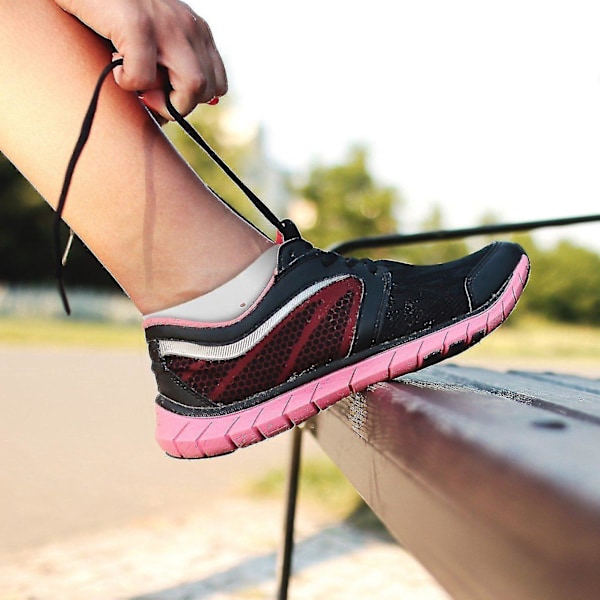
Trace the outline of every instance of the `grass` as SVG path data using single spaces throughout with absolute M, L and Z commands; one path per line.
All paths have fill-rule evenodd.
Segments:
M 316 458 L 307 458 L 302 461 L 299 483 L 299 496 L 302 502 L 327 508 L 336 518 L 347 518 L 356 511 L 362 501 L 360 497 L 344 475 L 328 457 L 324 455 Z M 280 498 L 285 494 L 287 482 L 287 469 L 282 468 L 268 471 L 262 476 L 247 483 L 242 491 L 246 492 L 257 498 Z
M 506 325 L 463 354 L 454 359 L 459 364 L 477 364 L 481 366 L 503 370 L 507 368 L 528 368 L 550 370 L 574 370 L 585 376 L 600 377 L 600 327 L 555 323 L 524 315 L 514 322 L 508 321 Z
M 71 347 L 114 348 L 141 349 L 145 347 L 144 337 L 140 326 L 101 322 L 83 321 L 69 318 L 53 319 L 23 319 L 8 317 L 0 317 L 0 345 L 25 345 Z
M 384 525 L 363 500 L 336 465 L 324 454 L 315 457 L 304 458 L 302 462 L 299 480 L 299 500 L 302 506 L 309 506 L 325 512 L 336 520 L 344 520 L 356 528 L 369 530 L 377 533 L 383 537 L 390 538 Z M 287 470 L 282 468 L 268 471 L 261 477 L 248 482 L 242 491 L 251 495 L 256 498 L 282 498 L 286 492 L 287 480 Z
M 466 355 L 480 359 L 496 359 L 521 357 L 525 358 L 600 361 L 600 327 L 579 326 L 554 323 L 521 315 L 515 322 L 510 321 L 498 331 L 470 350 Z M 21 319 L 9 317 L 0 317 L 0 345 L 40 345 L 143 348 L 145 342 L 139 325 L 84 321 L 71 318 L 49 319 Z
M 584 358 L 600 360 L 600 328 L 582 325 L 572 325 L 550 322 L 530 317 L 520 319 L 514 326 L 509 322 L 497 332 L 485 340 L 477 349 L 481 349 L 491 357 L 516 356 L 548 358 Z

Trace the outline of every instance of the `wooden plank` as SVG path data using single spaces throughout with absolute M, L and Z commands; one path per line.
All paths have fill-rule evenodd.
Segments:
M 395 536 L 410 549 L 456 599 L 566 600 L 600 598 L 600 423 L 597 417 L 600 393 L 596 382 L 578 378 L 565 378 L 519 373 L 499 374 L 485 370 L 437 366 L 393 383 L 377 385 L 365 394 L 347 398 L 315 419 L 316 436 L 321 444 Z
M 452 386 L 456 385 L 458 389 L 472 389 L 482 393 L 488 393 L 507 397 L 516 401 L 535 406 L 560 414 L 565 414 L 600 423 L 600 380 L 586 379 L 569 375 L 560 375 L 552 373 L 536 373 L 513 371 L 505 373 L 477 368 L 470 368 L 451 366 L 441 366 L 404 377 L 405 381 L 426 382 L 431 385 Z

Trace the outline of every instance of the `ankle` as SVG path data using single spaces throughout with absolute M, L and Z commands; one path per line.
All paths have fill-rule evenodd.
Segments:
M 133 302 L 142 315 L 147 315 L 165 311 L 185 304 L 208 295 L 212 292 L 221 288 L 237 278 L 250 268 L 274 246 L 272 241 L 266 239 L 266 243 L 257 243 L 241 256 L 236 256 L 234 260 L 220 260 L 218 264 L 207 262 L 203 266 L 199 266 L 190 274 L 190 278 L 186 279 L 183 272 L 176 269 L 171 269 L 163 276 L 149 278 L 152 285 L 143 290 L 141 294 L 137 296 L 130 295 Z M 269 269 L 269 259 L 261 261 L 264 265 L 261 270 Z M 270 277 L 261 277 L 259 274 L 258 279 L 264 279 L 265 286 Z

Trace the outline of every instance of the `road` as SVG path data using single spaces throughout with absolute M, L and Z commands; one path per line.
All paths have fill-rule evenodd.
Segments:
M 161 515 L 171 517 L 197 510 L 232 494 L 247 480 L 272 467 L 286 465 L 289 437 L 284 435 L 228 456 L 204 461 L 178 461 L 163 454 L 153 440 L 155 384 L 145 352 L 131 350 L 47 349 L 34 347 L 0 348 L 0 397 L 2 402 L 0 472 L 0 554 L 28 548 L 66 537 L 117 527 Z

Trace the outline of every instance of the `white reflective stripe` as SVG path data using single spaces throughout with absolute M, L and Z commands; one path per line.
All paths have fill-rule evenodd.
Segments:
M 219 345 L 205 345 L 193 342 L 172 340 L 159 340 L 159 352 L 161 357 L 173 355 L 203 360 L 228 360 L 242 356 L 259 343 L 280 323 L 299 306 L 316 293 L 334 283 L 348 277 L 348 275 L 340 275 L 330 279 L 318 282 L 303 291 L 280 309 L 260 327 L 247 336 L 238 341 L 229 344 Z

